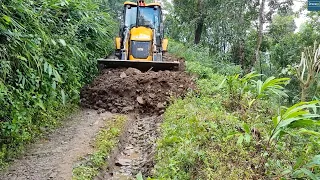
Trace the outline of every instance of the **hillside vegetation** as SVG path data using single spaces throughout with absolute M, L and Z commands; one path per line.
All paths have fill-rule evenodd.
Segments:
M 320 117 L 318 101 L 298 103 L 290 107 L 283 106 L 283 99 L 287 96 L 285 88 L 289 82 L 289 78 L 264 77 L 260 79 L 261 75 L 254 72 L 239 77 L 240 68 L 231 64 L 222 66 L 218 61 L 213 67 L 204 66 L 210 57 L 204 55 L 205 51 L 199 48 L 189 49 L 180 44 L 172 43 L 170 49 L 172 53 L 187 59 L 187 71 L 197 76 L 197 82 L 199 90 L 191 93 L 186 98 L 176 100 L 167 110 L 165 114 L 165 120 L 162 126 L 162 137 L 158 142 L 157 163 L 155 167 L 156 174 L 155 179 L 276 179 L 281 178 L 285 179 L 300 178 L 319 179 L 319 121 L 314 119 Z M 220 67 L 217 71 L 216 66 Z
M 148 171 L 154 167 L 151 179 L 309 179 L 316 180 L 320 179 L 320 18 L 320 12 L 307 12 L 301 24 L 298 28 L 296 22 L 301 12 L 306 12 L 307 3 L 290 0 L 236 0 L 222 1 L 200 0 L 161 0 L 165 10 L 164 29 L 169 40 L 169 53 L 186 61 L 186 77 L 196 81 L 197 88 L 189 88 L 187 96 L 171 99 L 171 103 L 154 104 L 158 109 L 165 109 L 161 130 L 161 136 L 157 141 L 156 161 L 149 157 Z M 0 168 L 4 167 L 25 150 L 26 146 L 46 133 L 50 133 L 66 117 L 76 110 L 80 104 L 79 91 L 86 84 L 90 84 L 98 73 L 96 58 L 105 57 L 114 52 L 114 41 L 119 25 L 124 0 L 0 0 Z M 96 141 L 96 152 L 88 156 L 88 163 L 74 168 L 74 179 L 92 179 L 102 171 L 113 148 L 117 146 L 126 122 L 124 118 L 119 118 L 113 122 L 107 123 L 107 129 L 98 134 Z M 141 97 L 137 98 L 133 95 L 133 100 L 138 106 L 146 105 Z M 136 179 L 144 179 L 141 170 Z M 151 140 L 146 138 L 146 142 L 153 142 L 156 138 L 152 136 Z M 163 89 L 162 94 L 171 95 Z M 99 114 L 107 109 L 98 109 Z M 155 125 L 151 130 L 159 130 Z M 121 74 L 120 78 L 128 76 Z M 122 94 L 117 100 L 121 101 Z M 147 77 L 151 81 L 155 79 Z
M 4 164 L 3 159 L 9 159 L 26 143 L 56 125 L 58 119 L 74 109 L 79 100 L 79 91 L 81 87 L 92 79 L 97 71 L 95 59 L 110 53 L 113 49 L 113 41 L 115 22 L 108 12 L 108 5 L 94 0 L 81 0 L 59 1 L 55 0 L 37 1 L 19 1 L 5 0 L 0 3 L 1 7 L 0 12 L 0 105 L 0 165 Z
M 187 1 L 175 0 L 171 3 L 167 3 L 169 12 L 166 18 L 166 25 L 168 36 L 181 43 L 171 42 L 169 51 L 173 54 L 187 60 L 187 71 L 197 77 L 198 91 L 191 92 L 186 98 L 177 100 L 167 109 L 162 127 L 163 136 L 158 141 L 158 148 L 155 179 L 319 179 L 320 175 L 319 102 L 319 71 L 320 59 L 319 12 L 308 12 L 304 22 L 300 27 L 296 26 L 295 19 L 299 16 L 299 12 L 293 10 L 294 2 L 289 0 L 285 1 L 222 1 L 214 3 L 206 0 Z M 303 11 L 307 6 L 300 6 Z

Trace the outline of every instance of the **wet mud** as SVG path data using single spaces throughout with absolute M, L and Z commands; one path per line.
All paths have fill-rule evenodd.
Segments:
M 144 118 L 136 117 L 132 119 L 128 122 L 127 128 L 120 139 L 120 142 L 117 149 L 114 152 L 112 156 L 110 156 L 108 168 L 100 173 L 100 175 L 95 179 L 104 180 L 102 179 L 119 180 L 127 180 L 134 179 L 139 172 L 145 177 L 152 177 L 152 170 L 154 166 L 154 156 L 156 148 L 156 140 L 159 136 L 160 132 L 159 128 L 162 121 L 162 116 L 153 116 L 151 117 L 146 117 Z

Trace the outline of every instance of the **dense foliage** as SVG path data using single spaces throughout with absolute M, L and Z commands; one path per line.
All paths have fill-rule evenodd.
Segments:
M 96 58 L 105 56 L 113 50 L 113 42 L 114 30 L 116 26 L 115 22 L 108 13 L 108 2 L 101 0 L 47 0 L 43 1 L 35 0 L 29 1 L 13 0 L 1 0 L 0 5 L 0 117 L 0 166 L 4 159 L 8 159 L 15 153 L 16 149 L 56 124 L 56 120 L 72 110 L 73 104 L 77 104 L 79 99 L 79 91 L 83 84 L 91 80 L 96 72 Z
M 191 93 L 183 99 L 178 99 L 167 109 L 162 127 L 162 136 L 158 142 L 157 160 L 154 179 L 319 179 L 320 175 L 320 152 L 319 113 L 320 83 L 320 27 L 320 12 L 308 12 L 306 21 L 300 28 L 296 27 L 295 20 L 299 13 L 292 10 L 293 0 L 236 0 L 222 1 L 200 0 L 173 0 L 165 2 L 165 31 L 172 40 L 168 51 L 187 60 L 187 70 L 197 77 L 198 90 Z M 97 72 L 96 58 L 105 56 L 113 51 L 113 37 L 116 32 L 124 0 L 0 0 L 0 167 L 22 150 L 25 144 L 57 125 L 59 119 L 74 110 L 79 101 L 79 89 L 93 78 Z M 120 130 L 102 132 L 98 137 L 98 152 L 92 155 L 88 163 L 75 168 L 74 175 L 81 179 L 93 178 L 98 172 L 99 168 L 105 165 L 105 158 L 115 144 Z M 124 121 L 118 123 L 119 128 Z
M 156 173 L 154 179 L 291 179 L 295 178 L 308 179 L 320 179 L 319 124 L 319 102 L 299 103 L 288 108 L 283 106 L 283 99 L 287 96 L 285 88 L 289 82 L 289 78 L 279 78 L 271 77 L 261 80 L 260 75 L 253 72 L 246 75 L 240 76 L 233 65 L 222 67 L 217 71 L 202 64 L 207 61 L 208 56 L 201 57 L 202 49 L 191 50 L 176 43 L 171 43 L 170 50 L 173 54 L 182 55 L 187 59 L 187 70 L 197 76 L 198 91 L 190 93 L 186 98 L 177 100 L 167 109 L 162 127 L 162 136 L 158 142 L 157 163 L 155 169 Z M 185 56 L 180 52 L 187 52 Z
M 197 76 L 199 91 L 193 92 L 184 99 L 180 99 L 168 108 L 165 114 L 165 120 L 162 127 L 163 134 L 158 143 L 158 149 L 155 179 L 320 179 L 319 102 L 311 100 L 319 100 L 320 64 L 319 29 L 320 25 L 319 12 L 308 12 L 304 22 L 298 30 L 295 21 L 300 12 L 293 12 L 293 1 L 264 0 L 256 1 L 216 1 L 200 0 L 190 1 L 174 0 L 166 5 L 169 12 L 165 21 L 167 34 L 170 38 L 185 44 L 171 43 L 169 50 L 173 54 L 186 58 L 188 71 Z M 303 6 L 301 11 L 307 7 Z

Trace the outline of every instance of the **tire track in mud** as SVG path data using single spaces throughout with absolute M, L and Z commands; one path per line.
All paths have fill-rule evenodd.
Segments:
M 127 127 L 121 138 L 117 148 L 114 152 L 109 159 L 109 165 L 108 169 L 100 173 L 100 175 L 95 179 L 101 180 L 108 179 L 112 180 L 116 180 L 133 179 L 140 171 L 145 177 L 152 176 L 152 172 L 154 165 L 154 157 L 156 149 L 156 141 L 160 133 L 159 127 L 162 121 L 162 116 L 153 116 L 151 117 L 147 117 L 141 118 L 139 117 L 133 118 L 128 122 Z

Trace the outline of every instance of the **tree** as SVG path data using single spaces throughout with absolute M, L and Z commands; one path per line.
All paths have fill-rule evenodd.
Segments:
M 259 20 L 258 25 L 259 23 L 258 27 L 257 32 L 258 30 L 257 42 L 256 51 L 255 49 L 255 54 L 254 58 L 252 62 L 252 66 L 254 66 L 254 64 L 255 64 L 258 59 L 259 61 L 260 53 L 260 49 L 263 37 L 263 31 L 262 33 L 263 29 L 264 21 L 264 17 L 265 1 L 267 0 L 261 0 L 261 2 L 259 10 L 259 18 L 258 18 Z
M 275 14 L 272 19 L 272 23 L 268 27 L 269 32 L 265 34 L 270 40 L 271 61 L 271 62 L 278 67 L 284 68 L 294 63 L 298 63 L 301 53 L 302 45 L 301 47 L 300 35 L 294 33 L 296 28 L 293 15 L 279 14 Z
M 260 52 L 261 44 L 263 40 L 263 28 L 264 24 L 266 21 L 270 21 L 272 20 L 272 16 L 276 13 L 281 14 L 287 14 L 290 12 L 292 12 L 291 5 L 293 5 L 293 1 L 291 0 L 287 0 L 283 1 L 279 0 L 261 0 L 260 5 L 258 18 L 257 37 L 257 45 L 255 51 L 255 55 L 252 61 L 251 67 L 252 66 L 253 67 L 260 58 Z M 266 14 L 264 11 L 265 11 L 265 3 L 267 3 L 268 2 L 269 10 Z
M 269 28 L 268 36 L 272 38 L 273 44 L 280 42 L 282 38 L 284 38 L 286 35 L 294 33 L 296 29 L 295 20 L 294 22 L 295 16 L 293 15 L 283 15 L 277 14 L 272 18 L 272 22 L 271 25 L 267 28 Z
M 302 52 L 301 61 L 299 65 L 298 67 L 297 65 L 297 76 L 300 82 L 301 92 L 301 101 L 306 101 L 308 91 L 313 84 L 316 83 L 318 76 L 320 72 L 320 45 L 319 45 L 315 42 L 313 47 L 308 47 L 304 49 L 304 52 Z
M 213 3 L 208 1 L 209 0 L 195 0 L 197 1 L 191 0 L 175 0 L 173 1 L 174 7 L 174 11 L 178 17 L 181 22 L 181 23 L 185 23 L 189 25 L 190 26 L 194 26 L 195 28 L 193 32 L 194 32 L 194 44 L 199 44 L 202 36 L 202 34 L 205 28 L 205 19 L 207 15 L 208 10 Z

